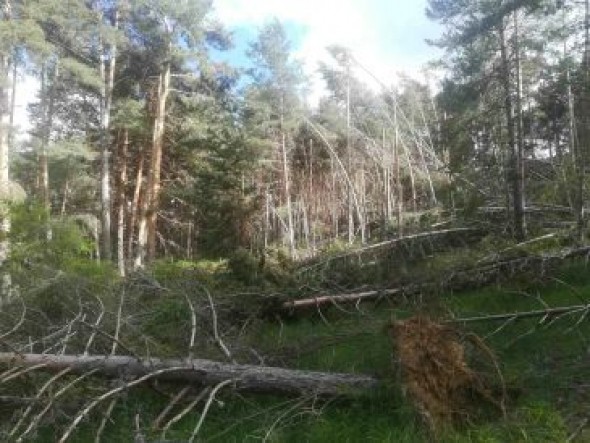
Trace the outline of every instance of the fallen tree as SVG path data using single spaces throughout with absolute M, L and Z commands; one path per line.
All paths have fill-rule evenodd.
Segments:
M 556 254 L 541 256 L 528 256 L 512 258 L 500 258 L 479 263 L 474 266 L 461 269 L 450 269 L 443 274 L 441 278 L 405 285 L 395 288 L 380 289 L 339 294 L 321 294 L 301 299 L 283 301 L 279 308 L 284 311 L 290 311 L 303 308 L 316 307 L 346 303 L 358 303 L 369 300 L 404 295 L 410 295 L 433 292 L 460 290 L 481 287 L 493 283 L 501 278 L 508 278 L 520 273 L 535 272 L 537 276 L 542 276 L 565 260 L 590 256 L 590 247 L 583 247 L 574 249 L 568 249 Z
M 478 228 L 470 228 L 462 227 L 442 230 L 437 230 L 417 233 L 381 242 L 360 247 L 335 255 L 329 256 L 319 260 L 316 256 L 306 264 L 300 267 L 299 273 L 306 272 L 325 265 L 332 262 L 353 257 L 358 257 L 369 254 L 392 250 L 401 246 L 408 247 L 413 243 L 420 242 L 427 242 L 434 250 L 434 242 L 444 242 L 445 240 L 451 243 L 458 242 L 464 245 L 474 241 L 477 242 L 486 235 L 486 231 Z M 446 248 L 439 248 L 443 250 Z
M 211 386 L 231 380 L 236 389 L 241 390 L 289 395 L 314 394 L 321 396 L 351 395 L 360 391 L 377 387 L 380 381 L 369 375 L 318 372 L 262 366 L 230 364 L 201 359 L 160 359 L 156 358 L 140 359 L 128 356 L 32 354 L 9 353 L 0 353 L 0 364 L 30 368 L 56 373 L 67 369 L 72 374 L 85 374 L 92 370 L 97 375 L 120 378 L 132 378 L 145 377 L 152 379 L 189 383 L 196 383 L 207 386 Z

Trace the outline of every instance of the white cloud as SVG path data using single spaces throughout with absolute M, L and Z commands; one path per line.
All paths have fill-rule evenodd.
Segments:
M 421 63 L 416 62 L 416 57 L 396 57 L 395 45 L 404 45 L 407 41 L 395 41 L 394 32 L 407 25 L 411 31 L 412 23 L 399 23 L 404 20 L 425 22 L 423 15 L 424 2 L 415 0 L 403 2 L 376 0 L 216 0 L 215 7 L 218 18 L 228 27 L 236 26 L 257 27 L 274 17 L 283 22 L 291 22 L 302 26 L 306 31 L 294 55 L 304 61 L 307 74 L 311 76 L 314 85 L 312 95 L 316 96 L 321 93 L 321 81 L 316 73 L 318 61 L 330 61 L 330 57 L 326 51 L 326 47 L 333 44 L 338 44 L 348 47 L 359 62 L 376 77 L 388 86 L 396 82 L 397 73 L 403 71 L 411 75 L 418 75 Z M 376 89 L 381 88 L 372 76 L 357 68 L 357 75 L 368 84 Z M 424 38 L 418 29 L 415 34 L 402 36 L 404 40 Z M 391 18 L 391 26 L 386 22 Z

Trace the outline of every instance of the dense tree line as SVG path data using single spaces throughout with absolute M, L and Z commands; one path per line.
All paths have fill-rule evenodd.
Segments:
M 360 81 L 359 71 L 371 72 L 346 47 L 328 47 L 333 62 L 318 66 L 326 89 L 316 108 L 306 104 L 309 85 L 282 24 L 275 20 L 263 26 L 249 48 L 250 69 L 242 70 L 214 60 L 210 51 L 231 48 L 232 35 L 213 19 L 211 1 L 172 2 L 163 0 L 31 1 L 4 0 L 0 28 L 0 170 L 4 201 L 13 200 L 20 184 L 29 198 L 12 217 L 22 217 L 22 210 L 39 223 L 34 235 L 43 244 L 58 241 L 66 222 L 97 238 L 97 248 L 83 253 L 116 262 L 122 275 L 160 257 L 191 259 L 204 256 L 225 256 L 242 247 L 258 254 L 270 248 L 283 248 L 291 258 L 306 257 L 338 239 L 350 243 L 405 234 L 419 216 L 444 210 L 466 213 L 475 206 L 503 207 L 507 229 L 518 241 L 527 238 L 527 207 L 543 205 L 570 207 L 577 220 L 576 237 L 582 242 L 587 231 L 584 210 L 590 122 L 590 15 L 588 2 L 541 0 L 429 0 L 427 15 L 445 26 L 444 36 L 432 43 L 446 49 L 444 60 L 433 65 L 443 75 L 440 87 L 433 88 L 424 81 L 406 78 L 395 84 L 384 78 L 378 91 Z M 25 141 L 13 136 L 14 92 L 23 74 L 36 76 L 41 87 L 37 101 L 29 107 L 33 130 Z M 9 253 L 10 214 L 3 210 L 1 262 Z M 12 233 L 15 242 L 22 233 L 20 227 Z

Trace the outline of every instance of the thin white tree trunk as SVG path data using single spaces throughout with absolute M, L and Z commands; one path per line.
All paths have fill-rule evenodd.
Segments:
M 52 232 L 50 223 L 51 211 L 51 205 L 49 179 L 48 153 L 53 125 L 53 119 L 55 98 L 56 84 L 59 74 L 59 60 L 56 60 L 52 76 L 50 81 L 46 66 L 42 69 L 42 97 L 44 121 L 43 122 L 43 132 L 40 149 L 39 158 L 39 181 L 41 201 L 44 208 L 46 220 L 46 237 L 48 241 L 52 239 Z
M 4 201 L 0 201 L 0 267 L 4 265 L 10 254 L 10 243 L 7 237 L 10 232 L 11 225 L 8 206 L 10 198 L 10 191 L 11 187 L 9 173 L 9 143 L 10 121 L 9 84 L 9 65 L 8 58 L 5 54 L 0 54 L 0 185 L 3 189 L 4 193 Z M 9 296 L 11 288 L 11 275 L 7 272 L 3 272 L 0 290 L 0 301 L 4 301 Z
M 117 214 L 117 261 L 120 276 L 125 276 L 126 270 L 125 241 L 125 234 L 126 208 L 127 202 L 125 190 L 127 179 L 127 163 L 129 140 L 129 133 L 127 129 L 123 129 L 123 138 L 120 142 L 119 151 L 119 161 L 118 168 L 119 168 L 117 205 L 118 203 Z
M 286 137 L 284 125 L 284 97 L 281 97 L 281 113 L 280 120 L 281 142 L 281 150 L 284 184 L 284 188 L 287 210 L 288 244 L 291 258 L 296 259 L 295 237 L 292 206 L 290 177 L 286 143 Z
M 394 115 L 394 129 L 393 152 L 395 167 L 396 200 L 396 214 L 398 229 L 398 237 L 403 237 L 403 206 L 404 202 L 403 187 L 401 180 L 401 170 L 399 150 L 399 142 L 397 122 L 397 112 Z
M 112 256 L 111 225 L 111 200 L 110 177 L 110 118 L 116 65 L 117 49 L 116 43 L 112 42 L 109 47 L 110 51 L 108 65 L 106 58 L 106 48 L 104 47 L 101 38 L 101 59 L 100 63 L 101 89 L 101 203 L 102 255 L 105 260 L 110 260 Z M 119 28 L 119 12 L 116 8 L 112 26 L 115 30 Z

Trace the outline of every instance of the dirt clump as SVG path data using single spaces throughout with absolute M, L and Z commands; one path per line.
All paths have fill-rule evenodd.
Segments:
M 447 325 L 437 323 L 425 317 L 417 316 L 405 320 L 392 322 L 389 331 L 394 343 L 394 352 L 398 360 L 402 389 L 405 395 L 414 405 L 432 432 L 444 429 L 458 422 L 465 422 L 475 415 L 475 410 L 483 404 L 492 405 L 504 412 L 504 400 L 495 399 L 484 378 L 470 367 L 467 360 L 465 343 L 469 340 L 472 349 L 476 349 L 485 354 L 484 359 L 493 360 L 494 366 L 498 368 L 495 358 L 491 352 L 481 340 L 472 334 L 464 337 L 455 329 Z

